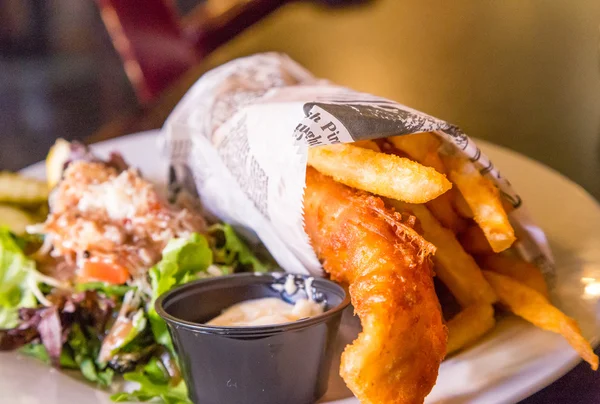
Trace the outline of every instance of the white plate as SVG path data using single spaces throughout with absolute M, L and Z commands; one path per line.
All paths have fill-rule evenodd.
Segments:
M 586 281 L 599 280 L 596 286 L 588 286 L 588 292 L 600 292 L 600 205 L 578 186 L 545 166 L 506 149 L 479 141 L 482 148 L 521 194 L 534 217 L 545 230 L 553 248 L 557 265 L 557 280 L 553 298 L 558 307 L 577 320 L 581 326 L 585 337 L 597 344 L 600 334 L 600 316 L 597 310 L 598 297 L 586 292 Z M 515 317 L 501 319 L 496 329 L 474 347 L 444 362 L 441 367 L 437 384 L 427 399 L 427 403 L 503 403 L 519 401 L 548 385 L 574 367 L 579 361 L 578 356 L 560 336 L 539 330 Z M 0 354 L 0 402 L 16 404 L 110 403 L 109 395 L 88 385 L 49 368 L 33 359 L 13 353 Z M 94 146 L 95 151 L 103 155 L 113 150 L 120 151 L 131 165 L 141 168 L 142 172 L 153 181 L 165 183 L 166 165 L 158 150 L 156 132 L 149 132 L 108 141 Z M 347 391 L 335 383 L 326 396 L 330 403 L 344 404 L 357 403 L 355 398 L 339 399 L 347 395 Z M 29 174 L 44 177 L 44 164 L 37 164 L 23 171 Z

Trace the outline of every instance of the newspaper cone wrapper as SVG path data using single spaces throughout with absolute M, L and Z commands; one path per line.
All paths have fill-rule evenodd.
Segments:
M 554 271 L 552 255 L 544 232 L 532 222 L 518 194 L 471 139 L 456 126 L 390 100 L 351 90 L 314 77 L 309 72 L 285 55 L 266 53 L 235 60 L 206 73 L 192 87 L 170 115 L 163 129 L 166 150 L 175 174 L 190 173 L 204 208 L 211 214 L 232 225 L 252 242 L 261 241 L 282 268 L 288 272 L 321 276 L 322 269 L 303 227 L 303 198 L 308 147 L 337 143 L 344 143 L 421 132 L 435 132 L 444 142 L 445 151 L 469 158 L 485 176 L 493 181 L 505 199 L 516 208 L 509 214 L 518 239 L 514 246 L 523 258 L 538 265 L 552 284 Z M 343 345 L 353 340 L 358 328 L 350 321 L 345 321 L 342 327 Z

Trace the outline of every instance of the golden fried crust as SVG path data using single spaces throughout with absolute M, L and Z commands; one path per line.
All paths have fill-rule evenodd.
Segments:
M 335 280 L 349 284 L 352 302 L 364 328 L 357 340 L 343 352 L 340 373 L 348 386 L 363 404 L 421 403 L 435 383 L 440 363 L 446 352 L 447 331 L 443 323 L 440 306 L 433 285 L 433 276 L 429 256 L 436 250 L 413 229 L 414 219 L 405 217 L 386 208 L 380 198 L 344 186 L 308 167 L 305 197 L 305 229 L 318 256 L 322 260 L 324 268 Z

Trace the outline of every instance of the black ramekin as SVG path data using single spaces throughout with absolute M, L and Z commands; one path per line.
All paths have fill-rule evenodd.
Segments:
M 200 404 L 312 404 L 326 393 L 334 344 L 343 311 L 350 303 L 350 298 L 342 287 L 331 281 L 320 278 L 315 278 L 309 291 L 317 301 L 324 301 L 326 311 L 321 315 L 285 324 L 249 327 L 231 327 L 209 326 L 204 324 L 232 305 L 246 300 L 267 297 L 278 297 L 291 303 L 307 296 L 305 289 L 305 276 L 294 275 L 294 282 L 298 287 L 297 292 L 290 295 L 285 291 L 284 284 L 288 274 L 276 273 L 260 274 L 241 274 L 204 279 L 186 284 L 170 291 L 158 298 L 155 306 L 158 313 L 167 323 L 178 354 L 183 374 L 188 386 L 191 400 Z

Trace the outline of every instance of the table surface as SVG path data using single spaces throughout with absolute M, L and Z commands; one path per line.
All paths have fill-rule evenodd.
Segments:
M 303 3 L 286 6 L 217 51 L 184 78 L 152 107 L 107 125 L 89 140 L 96 141 L 132 132 L 159 127 L 186 89 L 207 69 L 237 57 L 263 51 L 284 51 L 319 76 L 356 89 L 390 98 L 456 124 L 469 134 L 515 150 L 548 165 L 582 186 L 596 198 L 600 198 L 600 90 L 599 45 L 600 1 L 581 0 L 576 8 L 569 0 L 517 2 L 477 2 L 458 0 L 450 7 L 443 1 L 432 2 L 381 0 L 365 7 L 353 7 L 333 11 Z M 528 404 L 557 403 L 600 403 L 600 375 L 590 370 L 588 365 L 581 364 L 572 371 L 547 388 L 522 402 Z

